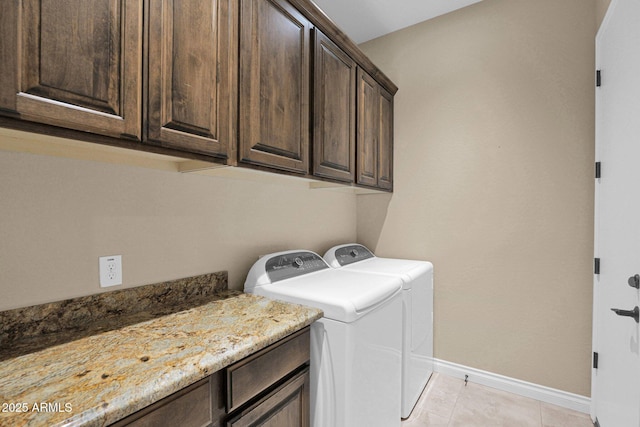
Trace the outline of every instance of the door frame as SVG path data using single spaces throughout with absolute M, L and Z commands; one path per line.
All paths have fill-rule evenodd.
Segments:
M 592 358 L 598 350 L 599 311 L 600 295 L 600 276 L 594 271 L 593 280 L 592 335 Z M 594 189 L 594 260 L 600 257 L 599 233 L 600 207 L 600 178 L 596 178 Z M 595 140 L 595 161 L 598 162 L 601 157 L 602 148 L 602 139 L 599 135 L 601 127 L 599 124 L 601 114 L 600 112 L 600 87 L 595 87 L 595 132 L 594 136 Z M 600 57 L 601 59 L 600 48 L 602 35 L 609 23 L 612 9 L 614 5 L 619 0 L 612 0 L 598 31 L 595 38 L 595 68 L 594 73 L 601 68 Z M 597 393 L 597 370 L 593 365 L 592 360 L 591 379 L 591 409 L 590 414 L 593 421 L 597 421 L 596 411 L 598 394 Z
M 593 282 L 592 332 L 592 358 L 598 350 L 598 326 L 599 316 L 598 311 L 600 300 L 599 292 L 601 288 L 599 274 L 596 274 L 594 269 Z M 594 189 L 594 260 L 600 257 L 599 235 L 600 205 L 600 178 L 596 178 Z M 595 87 L 595 132 L 594 136 L 595 140 L 595 161 L 598 162 L 601 157 L 601 139 L 599 135 L 600 130 L 599 121 L 600 114 L 599 87 Z M 595 38 L 595 68 L 594 73 L 601 68 L 600 57 L 600 46 L 603 30 L 607 27 L 610 15 L 611 8 L 616 0 L 612 0 L 598 31 Z M 597 420 L 595 410 L 597 406 L 597 370 L 593 365 L 592 359 L 591 380 L 591 407 L 590 414 L 593 421 Z
M 598 352 L 599 347 L 598 326 L 600 318 L 599 310 L 602 287 L 599 274 L 596 274 L 594 269 L 593 290 L 592 339 L 592 353 Z M 612 18 L 613 12 L 620 0 L 611 0 L 608 8 L 596 35 L 595 40 L 595 64 L 594 77 L 597 70 L 602 70 L 601 56 L 601 40 Z M 600 178 L 596 178 L 594 190 L 594 260 L 600 257 L 600 239 L 599 232 L 601 191 L 600 190 Z M 595 86 L 595 160 L 597 163 L 601 159 L 604 142 L 600 135 L 601 131 L 600 121 L 601 113 L 601 102 L 600 87 Z M 597 375 L 597 370 L 592 364 L 591 385 L 591 408 L 590 415 L 596 426 L 598 421 L 596 411 L 598 404 Z

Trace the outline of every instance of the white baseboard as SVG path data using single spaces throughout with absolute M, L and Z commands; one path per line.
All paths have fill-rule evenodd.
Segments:
M 588 414 L 590 413 L 591 399 L 587 397 L 543 386 L 485 371 L 434 358 L 434 371 L 457 378 L 465 379 L 465 375 L 468 375 L 468 381 L 512 393 Z

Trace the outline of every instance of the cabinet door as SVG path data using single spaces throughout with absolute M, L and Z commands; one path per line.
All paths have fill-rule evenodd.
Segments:
M 378 151 L 379 155 L 378 162 L 378 187 L 387 190 L 393 190 L 393 134 L 394 130 L 393 125 L 394 116 L 393 109 L 393 96 L 380 87 L 379 106 L 379 146 Z
M 23 119 L 106 135 L 140 140 L 141 135 L 142 11 L 142 0 L 28 0 L 18 1 L 2 0 L 1 50 L 4 75 L 0 98 L 0 108 L 16 113 Z
M 241 163 L 260 165 L 303 174 L 308 173 L 309 117 L 309 82 L 310 22 L 285 0 L 241 0 L 240 33 L 240 75 L 239 158 Z
M 379 112 L 380 106 L 378 85 L 374 79 L 361 69 L 358 69 L 358 98 L 357 153 L 358 158 L 357 165 L 357 183 L 363 185 L 375 187 L 378 182 L 378 155 L 379 124 Z
M 393 189 L 393 96 L 378 84 L 372 77 L 362 70 L 358 68 L 358 103 L 357 148 L 356 152 L 357 158 L 357 184 L 389 190 Z
M 287 382 L 264 399 L 227 422 L 227 427 L 308 427 L 310 423 L 309 402 L 309 370 L 307 368 Z
M 356 64 L 352 59 L 318 30 L 314 28 L 314 110 L 313 114 L 314 122 L 313 145 L 313 175 L 335 179 L 348 182 L 354 182 L 355 172 L 355 116 L 356 100 L 355 96 L 356 80 Z
M 233 88 L 236 71 L 237 46 L 232 31 L 236 28 L 232 23 L 237 22 L 236 0 L 192 0 L 185 2 L 174 0 L 149 1 L 148 18 L 149 37 L 148 42 L 148 106 L 147 111 L 148 141 L 154 144 L 226 158 L 230 147 L 234 146 L 235 110 L 235 92 Z

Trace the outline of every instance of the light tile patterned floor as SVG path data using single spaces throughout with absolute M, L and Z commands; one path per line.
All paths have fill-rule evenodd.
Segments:
M 440 374 L 434 373 L 410 417 L 402 422 L 402 427 L 594 427 L 589 415 L 477 384 L 469 383 L 465 386 L 463 380 Z

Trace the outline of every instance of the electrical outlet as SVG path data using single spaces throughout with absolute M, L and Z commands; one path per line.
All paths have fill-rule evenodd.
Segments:
M 122 284 L 122 255 L 115 255 L 113 256 L 99 257 L 100 285 L 102 287 L 106 287 L 120 285 Z

